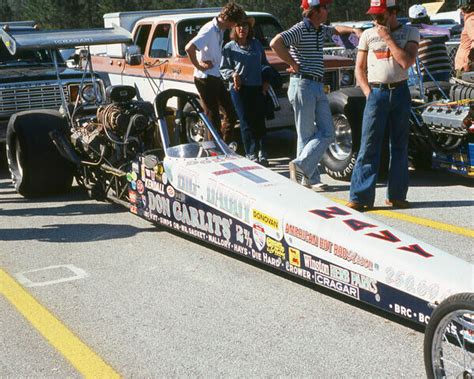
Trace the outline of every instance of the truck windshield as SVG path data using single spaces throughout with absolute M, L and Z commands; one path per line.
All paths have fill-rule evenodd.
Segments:
M 0 65 L 5 65 L 12 66 L 21 65 L 44 64 L 52 64 L 52 58 L 50 52 L 47 50 L 30 50 L 18 52 L 17 54 L 13 55 L 10 54 L 3 42 L 0 42 Z M 58 63 L 62 65 L 63 61 L 61 57 L 58 53 Z
M 255 16 L 256 23 L 254 29 L 255 37 L 261 42 L 265 49 L 269 49 L 270 42 L 275 35 L 284 30 L 276 19 L 270 16 Z M 203 25 L 213 18 L 193 18 L 195 19 L 184 20 L 179 23 L 177 27 L 178 35 L 178 51 L 181 56 L 186 56 L 185 48 L 186 44 L 197 34 Z M 226 31 L 224 38 L 224 44 L 229 41 L 229 31 Z

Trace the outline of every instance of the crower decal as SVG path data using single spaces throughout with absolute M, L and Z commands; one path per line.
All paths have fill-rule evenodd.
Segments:
M 217 176 L 232 174 L 237 174 L 244 177 L 249 180 L 255 183 L 259 184 L 264 183 L 269 181 L 249 171 L 253 170 L 262 169 L 263 167 L 255 165 L 256 166 L 250 166 L 240 167 L 233 163 L 227 163 L 220 164 L 227 169 L 214 172 L 212 173 Z

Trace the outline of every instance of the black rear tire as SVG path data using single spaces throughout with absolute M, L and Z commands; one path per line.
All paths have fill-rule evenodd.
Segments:
M 40 111 L 28 111 L 17 113 L 10 118 L 7 130 L 7 142 L 6 146 L 8 165 L 13 183 L 17 192 L 23 196 L 29 198 L 58 194 L 67 192 L 71 187 L 75 169 L 74 165 L 60 155 L 48 133 L 57 129 L 67 132 L 67 122 L 57 111 L 49 110 Z
M 333 114 L 333 120 L 335 132 L 335 139 L 326 152 L 323 157 L 322 162 L 326 172 L 329 176 L 337 180 L 350 181 L 353 169 L 356 161 L 358 149 L 356 150 L 353 144 L 352 137 L 352 131 L 351 126 L 347 118 L 344 114 Z
M 436 378 L 451 377 L 451 369 L 458 370 L 453 377 L 468 378 L 474 377 L 474 367 L 472 366 L 474 359 L 474 293 L 461 293 L 449 297 L 440 304 L 434 311 L 425 332 L 424 343 L 424 359 L 427 376 L 431 379 Z M 447 330 L 453 330 L 453 327 L 457 327 L 454 339 L 452 334 L 448 334 Z M 458 364 L 464 363 L 464 368 L 458 365 L 452 366 L 453 359 Z M 456 360 L 452 357 L 460 355 L 460 360 Z M 460 330 L 460 320 L 464 328 Z M 456 325 L 451 322 L 457 319 Z

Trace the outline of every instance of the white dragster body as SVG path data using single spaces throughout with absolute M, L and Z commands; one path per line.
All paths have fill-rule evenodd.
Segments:
M 398 231 L 349 208 L 340 205 L 319 194 L 290 181 L 286 178 L 247 159 L 236 156 L 205 158 L 165 158 L 164 166 L 170 182 L 179 191 L 248 225 L 253 231 L 253 240 L 259 240 L 259 234 L 263 232 L 265 236 L 255 250 L 249 249 L 246 253 L 260 258 L 271 265 L 285 270 L 324 286 L 361 300 L 360 290 L 372 293 L 374 305 L 386 303 L 379 287 L 385 285 L 431 303 L 438 303 L 454 293 L 474 291 L 474 265 L 440 250 L 413 237 Z M 267 236 L 279 246 L 282 240 L 298 255 L 293 263 L 290 259 L 287 266 L 283 254 L 265 254 L 265 259 L 260 252 L 268 241 Z M 424 322 L 429 321 L 402 303 L 391 302 L 387 305 L 393 312 Z M 330 263 L 348 270 L 336 270 Z M 300 266 L 313 269 L 308 271 Z

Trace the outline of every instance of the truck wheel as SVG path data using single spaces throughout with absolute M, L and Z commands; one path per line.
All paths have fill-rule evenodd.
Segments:
M 199 116 L 191 106 L 190 104 L 186 104 L 183 110 L 184 115 L 185 119 L 185 124 L 187 141 L 188 143 L 197 142 L 201 142 L 207 139 L 207 129 L 202 120 Z
M 333 178 L 339 180 L 349 181 L 355 164 L 358 150 L 353 147 L 352 138 L 352 131 L 351 126 L 346 116 L 343 114 L 338 113 L 333 115 L 333 120 L 335 131 L 335 140 L 331 144 L 323 157 L 322 162 L 328 175 Z
M 9 169 L 16 191 L 25 197 L 30 198 L 67 192 L 71 187 L 74 171 L 74 166 L 59 154 L 49 135 L 50 131 L 58 129 L 67 130 L 67 121 L 56 111 L 45 110 L 41 111 L 28 111 L 17 113 L 10 118 L 7 129 L 7 139 L 6 150 Z
M 438 306 L 433 313 L 425 332 L 424 345 L 424 357 L 425 367 L 428 378 L 474 378 L 474 293 L 461 293 L 449 297 Z

